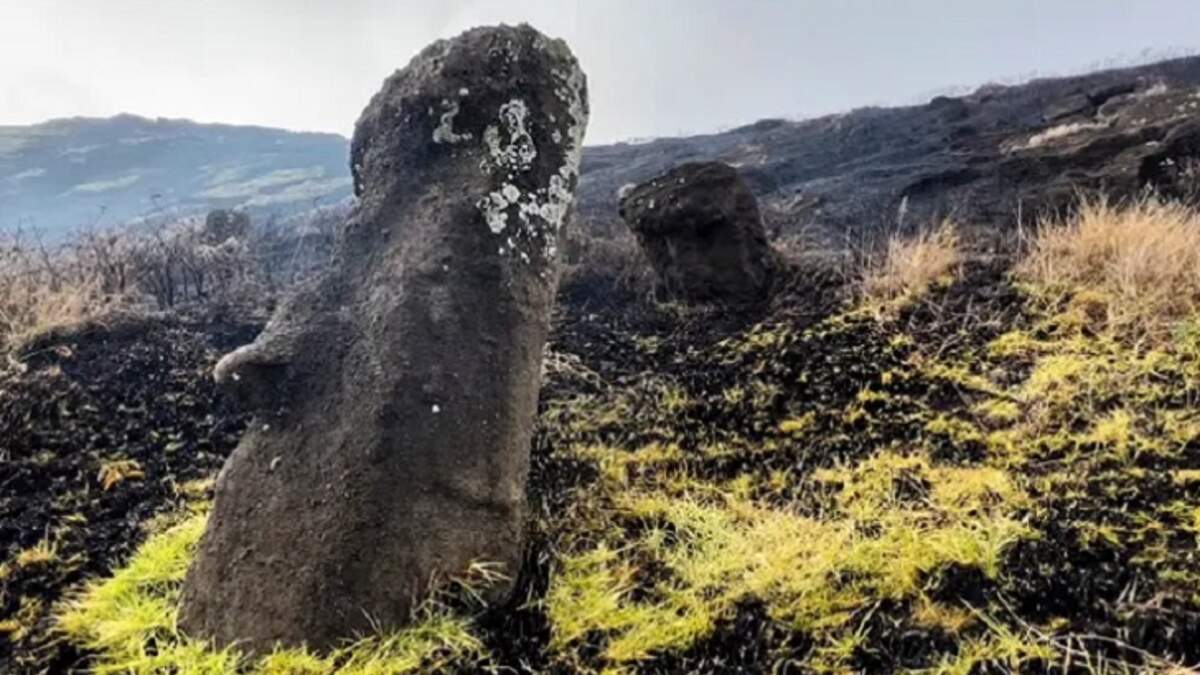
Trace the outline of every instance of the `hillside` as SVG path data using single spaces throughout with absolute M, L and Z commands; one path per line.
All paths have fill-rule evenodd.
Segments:
M 481 609 L 470 596 L 449 595 L 421 610 L 413 627 L 365 639 L 327 656 L 289 649 L 255 662 L 231 650 L 213 651 L 179 633 L 174 620 L 181 580 L 204 524 L 216 471 L 246 422 L 207 376 L 217 356 L 256 330 L 219 319 L 152 318 L 60 332 L 27 345 L 0 378 L 0 428 L 8 460 L 0 464 L 0 523 L 8 545 L 0 553 L 0 670 L 154 673 L 846 673 L 1186 673 L 1200 658 L 1199 378 L 1200 216 L 1183 208 L 1149 203 L 1124 212 L 1093 205 L 1077 221 L 1043 232 L 1027 251 L 984 256 L 953 237 L 895 241 L 887 261 L 850 281 L 806 270 L 770 303 L 737 312 L 594 294 L 567 278 L 545 363 L 530 485 L 532 520 L 525 570 L 511 604 Z
M 718 159 L 736 165 L 764 203 L 772 221 L 786 233 L 812 224 L 842 235 L 848 230 L 870 229 L 900 221 L 914 224 L 950 214 L 965 222 L 995 225 L 1011 224 L 1019 209 L 1025 214 L 1061 207 L 1079 189 L 1099 190 L 1117 196 L 1128 195 L 1148 183 L 1169 192 L 1174 190 L 1171 159 L 1195 153 L 1200 141 L 1200 56 L 1074 77 L 1037 80 L 1014 86 L 987 85 L 964 97 L 939 97 L 922 106 L 871 108 L 803 121 L 765 120 L 720 134 L 588 148 L 585 154 L 578 208 L 589 218 L 604 219 L 615 210 L 616 192 L 623 184 L 640 182 L 683 161 Z
M 350 195 L 350 182 L 346 162 L 346 140 L 337 135 L 300 133 L 265 128 L 207 124 L 123 115 L 106 119 L 66 118 L 26 127 L 0 127 L 0 227 L 32 226 L 60 236 L 81 225 L 123 223 L 154 214 L 176 215 L 202 212 L 211 208 L 242 207 L 254 213 L 286 214 L 336 202 Z
M 1026 214 L 1062 206 L 1080 187 L 1126 196 L 1148 183 L 1171 193 L 1179 169 L 1172 159 L 1190 154 L 1200 142 L 1200 56 L 1137 67 L 1007 86 L 988 85 L 964 97 L 940 97 L 920 106 L 863 109 L 804 121 L 764 120 L 723 133 L 588 147 L 585 152 L 577 207 L 586 221 L 612 221 L 616 211 L 616 192 L 623 184 L 639 182 L 684 161 L 718 159 L 738 166 L 764 204 L 772 223 L 784 234 L 814 225 L 840 235 L 851 229 L 871 229 L 898 221 L 913 223 L 952 213 L 962 220 L 987 224 L 1009 223 L 1019 210 Z M 103 208 L 103 222 L 112 224 L 147 215 L 158 205 L 179 213 L 239 205 L 260 213 L 284 213 L 338 201 L 350 194 L 346 139 L 334 135 L 120 116 L 104 120 L 59 120 L 32 127 L 0 127 L 0 228 L 27 222 L 55 232 L 95 221 Z

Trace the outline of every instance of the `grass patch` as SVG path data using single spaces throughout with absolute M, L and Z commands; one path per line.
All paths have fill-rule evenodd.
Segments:
M 58 547 L 48 538 L 40 541 L 33 546 L 22 550 L 16 555 L 15 562 L 19 567 L 24 568 L 47 565 L 58 560 Z
M 1061 653 L 1042 636 L 1036 635 L 1030 630 L 1018 631 L 977 610 L 974 614 L 986 625 L 987 633 L 980 637 L 969 638 L 960 645 L 957 653 L 944 659 L 928 671 L 933 675 L 970 675 L 992 667 L 998 668 L 999 672 L 1020 673 L 1028 666 L 1035 663 L 1042 664 L 1053 663 L 1059 659 Z
M 204 643 L 182 635 L 175 624 L 181 585 L 208 517 L 201 512 L 163 532 L 151 536 L 111 578 L 92 582 L 57 611 L 57 628 L 67 639 L 96 653 L 93 672 L 135 675 L 169 673 L 252 673 L 265 675 L 335 673 L 354 675 L 433 672 L 450 661 L 469 662 L 482 654 L 482 645 L 472 631 L 470 618 L 456 615 L 436 602 L 426 603 L 410 627 L 390 633 L 366 637 L 322 656 L 300 649 L 279 650 L 258 660 L 246 658 L 233 649 L 215 650 Z
M 108 491 L 126 480 L 140 480 L 144 478 L 145 474 L 140 464 L 133 460 L 119 459 L 102 461 L 97 476 L 97 480 L 103 491 Z
M 119 304 L 119 301 L 103 293 L 97 281 L 90 279 L 75 280 L 61 279 L 47 281 L 26 271 L 0 269 L 0 350 L 16 349 L 33 337 L 55 329 L 72 326 L 103 315 Z
M 882 453 L 868 460 L 816 472 L 809 483 L 811 492 L 829 492 L 828 513 L 817 517 L 756 502 L 736 485 L 716 487 L 697 476 L 654 476 L 640 485 L 610 482 L 601 510 L 614 525 L 576 544 L 576 550 L 560 559 L 546 602 L 558 658 L 580 669 L 587 660 L 574 651 L 603 635 L 602 659 L 610 666 L 625 667 L 663 653 L 684 650 L 711 634 L 719 621 L 730 616 L 739 602 L 752 598 L 764 602 L 771 620 L 819 638 L 821 663 L 846 665 L 845 659 L 830 659 L 834 653 L 853 654 L 833 647 L 853 642 L 856 615 L 883 599 L 901 600 L 921 597 L 923 580 L 932 572 L 950 564 L 979 569 L 988 577 L 998 576 L 1006 548 L 1031 532 L 1013 515 L 1026 498 L 1001 470 L 938 465 L 921 454 Z M 581 455 L 605 465 L 596 448 L 585 448 Z M 623 459 L 637 454 L 609 448 Z M 644 580 L 645 570 L 655 570 L 653 582 Z
M 1065 224 L 1043 223 L 1031 239 L 1029 252 L 1016 270 L 1020 278 L 1034 285 L 1045 298 L 1055 302 L 1073 302 L 1096 328 L 1109 328 L 1122 334 L 1162 341 L 1170 336 L 1173 324 L 1195 314 L 1200 305 L 1200 218 L 1194 210 L 1180 204 L 1147 199 L 1122 207 L 1101 199 L 1084 202 L 1077 215 Z
M 890 317 L 915 303 L 933 287 L 950 284 L 957 276 L 963 257 L 960 240 L 955 225 L 947 220 L 934 230 L 923 232 L 913 237 L 894 235 L 889 239 L 883 256 L 876 262 L 869 265 L 860 283 L 859 290 L 864 307 L 879 317 Z

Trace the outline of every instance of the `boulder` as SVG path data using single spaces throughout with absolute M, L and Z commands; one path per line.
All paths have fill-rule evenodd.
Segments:
M 486 564 L 505 576 L 482 589 L 496 602 L 508 595 L 522 563 L 526 483 L 541 364 L 558 275 L 558 233 L 571 209 L 588 110 L 585 78 L 566 45 L 524 26 L 475 29 L 428 47 L 386 81 L 358 119 L 350 157 L 358 205 L 337 233 L 334 258 L 325 272 L 283 303 L 258 339 L 221 359 L 214 376 L 255 409 L 255 421 L 219 474 L 211 517 L 183 586 L 179 626 L 195 637 L 261 654 L 278 643 L 324 650 L 358 634 L 404 625 L 433 586 Z
M 684 163 L 662 175 L 624 191 L 619 204 L 620 214 L 637 238 L 657 276 L 661 291 L 668 296 L 690 302 L 746 303 L 762 300 L 767 294 L 779 264 L 777 257 L 767 242 L 756 198 L 734 168 L 719 162 Z

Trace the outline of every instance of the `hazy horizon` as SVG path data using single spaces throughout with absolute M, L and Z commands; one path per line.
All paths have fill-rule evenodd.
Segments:
M 1154 0 L 1135 4 L 1116 0 L 1062 0 L 1052 3 L 1018 0 L 986 6 L 941 0 L 806 2 L 738 2 L 665 0 L 659 3 L 460 0 L 393 3 L 377 0 L 297 6 L 277 0 L 250 3 L 119 0 L 89 5 L 52 0 L 36 3 L 0 1 L 0 125 L 32 124 L 56 118 L 106 117 L 125 112 L 149 118 L 183 118 L 205 123 L 243 124 L 349 135 L 362 108 L 387 76 L 428 43 L 480 24 L 527 22 L 571 45 L 589 76 L 593 111 L 588 144 L 716 131 L 767 117 L 803 118 L 865 106 L 911 104 L 938 92 L 965 90 L 994 80 L 1007 83 L 1193 53 L 1200 47 L 1200 1 Z

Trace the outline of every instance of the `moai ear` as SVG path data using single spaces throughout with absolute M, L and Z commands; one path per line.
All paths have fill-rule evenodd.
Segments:
M 277 334 L 241 347 L 223 357 L 214 368 L 214 378 L 217 384 L 252 411 L 264 413 L 279 409 L 286 404 L 286 384 L 288 370 L 292 355 L 288 341 Z
M 337 313 L 325 310 L 321 299 L 324 288 L 318 283 L 302 286 L 282 302 L 265 328 L 252 343 L 243 346 L 226 355 L 216 365 L 213 372 L 215 383 L 250 412 L 267 415 L 275 415 L 289 409 L 297 396 L 298 381 L 306 370 L 302 342 L 306 335 L 310 338 L 338 330 Z

